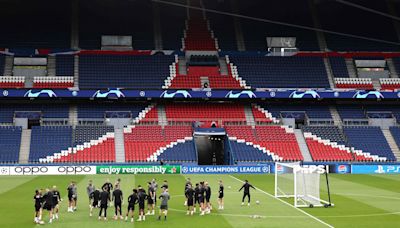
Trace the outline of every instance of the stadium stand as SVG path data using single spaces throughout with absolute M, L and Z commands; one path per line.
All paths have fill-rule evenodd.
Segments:
M 181 50 L 183 46 L 182 42 L 183 36 L 183 32 L 185 29 L 185 22 L 187 14 L 186 13 L 186 9 L 178 7 L 162 4 L 156 3 L 159 8 L 160 12 L 160 17 L 163 20 L 160 20 L 161 26 L 161 30 L 163 46 L 164 50 Z
M 81 145 L 82 145 L 86 142 L 90 142 L 92 140 L 96 140 L 104 135 L 105 135 L 110 132 L 114 132 L 114 127 L 112 126 L 102 126 L 104 125 L 96 126 L 90 126 L 81 125 L 83 126 L 78 125 L 74 130 L 74 146 Z
M 164 83 L 164 79 L 169 75 L 169 66 L 175 61 L 175 57 L 170 55 L 139 56 L 109 55 L 81 55 L 79 61 L 79 88 L 137 88 L 160 89 Z
M 345 60 L 343 57 L 329 57 L 328 59 L 331 66 L 331 69 L 334 77 L 343 78 L 348 78 L 349 76 L 349 75 Z
M 296 118 L 297 116 L 300 117 L 304 117 L 305 116 L 300 113 L 304 113 L 306 114 L 308 118 L 323 119 L 332 119 L 331 112 L 330 114 L 329 106 L 323 105 L 311 105 L 313 106 L 307 105 L 276 105 L 261 104 L 260 106 L 265 109 L 269 111 L 272 115 L 273 117 L 278 118 L 288 118 L 292 117 Z
M 28 113 L 24 116 L 29 116 L 27 115 L 31 112 L 40 112 L 40 117 L 45 118 L 56 118 L 67 119 L 68 117 L 68 113 L 69 109 L 67 105 L 55 104 L 50 105 L 44 104 L 30 105 L 32 104 L 24 104 L 20 103 L 22 104 L 11 104 L 3 105 L 0 110 L 0 123 L 13 123 L 15 114 L 17 112 L 23 112 Z
M 187 141 L 175 142 L 173 144 L 169 146 L 163 151 L 158 152 L 156 156 L 157 156 L 157 161 L 170 162 L 184 162 L 182 163 L 191 162 L 197 162 L 197 155 L 194 144 L 192 140 Z
M 69 88 L 74 86 L 74 78 L 72 77 L 68 77 L 60 76 L 54 77 L 47 76 L 43 77 L 34 77 L 33 84 L 33 88 L 55 88 L 53 89 L 60 88 Z
M 380 15 L 361 10 L 331 1 L 327 1 L 322 4 L 318 4 L 316 5 L 322 28 L 348 34 L 354 34 L 365 37 L 397 42 L 398 40 L 392 21 L 388 18 Z M 390 51 L 399 50 L 399 46 L 380 42 L 377 42 L 325 33 L 325 38 L 329 49 L 337 51 Z M 380 2 L 371 0 L 365 1 L 355 1 L 364 6 L 383 13 L 389 13 L 386 4 L 380 4 Z M 370 26 L 379 24 L 383 26 Z M 340 17 L 337 16 L 340 11 Z
M 275 57 L 253 56 L 230 56 L 229 59 L 237 68 L 240 77 L 244 78 L 249 85 L 256 88 L 328 88 L 330 87 L 323 59 L 319 57 Z
M 273 158 L 267 153 L 266 153 L 250 144 L 240 140 L 234 141 L 236 140 L 230 140 L 230 143 L 235 163 L 236 164 L 239 162 L 269 162 L 273 161 Z
M 396 126 L 393 126 L 389 128 L 390 131 L 392 135 L 395 140 L 396 143 L 399 148 L 400 146 L 400 127 Z
M 0 54 L 0 76 L 3 75 L 5 66 L 5 55 Z
M 395 90 L 400 89 L 400 79 L 398 78 L 382 78 L 380 79 L 381 89 L 384 90 Z
M 19 153 L 20 149 L 21 141 L 22 128 L 20 127 L 8 126 L 0 126 L 0 163 L 14 163 L 18 162 L 19 158 Z
M 118 104 L 96 103 L 86 103 L 82 104 L 78 104 L 77 108 L 78 112 L 78 119 L 103 119 L 107 116 L 108 118 L 125 117 L 132 118 L 136 118 L 139 114 L 146 106 L 146 104 Z M 123 116 L 118 115 L 122 112 L 125 115 Z
M 80 20 L 79 27 L 79 39 L 80 47 L 86 49 L 101 49 L 101 35 L 123 35 L 132 36 L 133 48 L 137 50 L 154 50 L 153 16 L 152 9 L 152 1 L 122 1 L 117 4 L 99 4 L 99 2 L 95 0 L 91 0 L 87 1 L 79 1 L 79 16 Z
M 371 90 L 374 88 L 373 85 L 372 80 L 369 78 L 335 78 L 335 84 L 337 88 L 350 89 L 358 89 Z
M 363 109 L 360 105 L 338 105 L 336 108 L 339 114 L 342 119 L 365 119 L 366 117 L 366 115 Z
M 395 161 L 396 159 L 393 154 L 384 135 L 379 127 L 367 126 L 353 126 L 349 127 L 345 126 L 343 129 L 346 137 L 348 141 L 348 145 L 355 148 L 371 154 L 372 155 L 376 155 L 383 158 L 386 158 L 387 161 Z
M 73 76 L 74 74 L 74 55 L 56 55 L 56 75 L 59 76 Z
M 52 155 L 57 152 L 68 149 L 72 145 L 73 141 L 72 134 L 72 126 L 33 126 L 32 129 L 31 144 L 29 158 L 29 162 L 38 162 L 42 159 Z
M 25 77 L 23 76 L 0 76 L 0 87 L 3 88 L 21 88 L 25 87 Z
M 70 23 L 71 11 L 70 1 L 58 1 L 58 2 L 47 0 L 42 1 L 32 1 L 24 2 L 24 8 L 19 4 L 15 4 L 12 2 L 2 2 L 2 8 L 3 12 L 0 16 L 0 26 L 3 31 L 0 37 L 0 47 L 15 48 L 69 48 L 71 36 L 70 34 L 71 27 Z

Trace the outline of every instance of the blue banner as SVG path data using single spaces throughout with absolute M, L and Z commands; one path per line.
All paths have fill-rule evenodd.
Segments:
M 400 172 L 400 165 L 352 165 L 352 169 L 351 173 L 354 174 L 399 174 Z
M 325 90 L 261 90 L 174 90 L 141 90 L 119 89 L 82 90 L 54 89 L 0 89 L 0 99 L 13 98 L 26 98 L 28 99 L 43 98 L 47 99 L 52 98 L 64 98 L 81 99 L 85 98 L 92 99 L 136 99 L 140 98 L 147 99 L 220 99 L 227 99 L 231 100 L 240 99 L 358 99 L 362 100 L 369 99 L 373 100 L 382 99 L 400 99 L 400 92 L 389 92 L 354 90 L 345 91 Z
M 181 173 L 184 174 L 265 174 L 270 173 L 270 168 L 267 164 L 262 166 L 182 166 L 181 169 Z

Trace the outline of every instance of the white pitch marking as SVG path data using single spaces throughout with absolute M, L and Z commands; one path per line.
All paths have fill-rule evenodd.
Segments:
M 255 186 L 256 190 L 257 190 L 285 204 L 297 210 L 313 219 L 319 222 L 324 225 L 328 226 L 328 227 L 332 228 L 335 227 L 331 225 L 312 215 L 300 209 L 295 207 L 287 202 L 281 199 L 275 197 L 269 193 L 262 190 L 256 187 Z M 238 181 L 243 182 L 243 181 L 231 175 L 228 175 L 232 178 Z

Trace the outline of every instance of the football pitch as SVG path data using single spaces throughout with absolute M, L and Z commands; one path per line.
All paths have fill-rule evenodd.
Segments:
M 274 188 L 274 175 L 139 175 L 49 176 L 17 176 L 0 177 L 0 227 L 37 227 L 35 226 L 76 228 L 93 227 L 153 227 L 157 226 L 170 227 L 201 227 L 205 228 L 218 227 L 356 227 L 399 227 L 400 221 L 400 175 L 338 175 L 330 174 L 331 197 L 335 206 L 330 208 L 311 208 L 295 209 L 289 199 L 280 200 L 273 198 Z M 146 186 L 146 182 L 155 177 L 160 187 L 163 180 L 168 180 L 171 197 L 169 204 L 169 213 L 167 221 L 157 221 L 155 216 L 146 216 L 146 221 L 133 223 L 111 219 L 115 209 L 111 206 L 108 211 L 108 221 L 98 221 L 96 211 L 94 217 L 89 217 L 88 198 L 86 192 L 86 187 L 89 180 L 93 180 L 96 187 L 100 187 L 108 177 L 113 184 L 117 178 L 121 178 L 121 184 L 125 202 L 132 189 L 138 185 Z M 61 205 L 60 219 L 52 224 L 37 225 L 33 223 L 34 212 L 33 201 L 34 189 L 50 187 L 56 184 L 62 195 L 63 201 Z M 209 182 L 213 192 L 212 197 L 213 211 L 210 215 L 201 216 L 197 213 L 193 216 L 187 216 L 183 193 L 186 176 L 190 177 L 193 183 L 204 180 Z M 71 180 L 78 181 L 78 210 L 74 213 L 67 213 L 66 187 Z M 237 192 L 245 178 L 258 189 L 252 192 L 252 203 L 250 207 L 241 205 L 242 192 Z M 225 191 L 225 207 L 224 211 L 218 211 L 217 200 L 218 183 L 220 179 L 224 181 Z M 48 222 L 48 215 L 44 213 L 44 221 Z M 126 212 L 127 202 L 123 206 L 123 213 Z M 321 184 L 322 192 L 326 188 Z M 257 200 L 261 204 L 255 204 Z

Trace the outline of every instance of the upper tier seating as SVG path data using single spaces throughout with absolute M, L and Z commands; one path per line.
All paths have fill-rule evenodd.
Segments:
M 208 88 L 219 89 L 235 89 L 241 88 L 240 83 L 231 75 L 221 75 L 220 70 L 218 66 L 189 66 L 187 69 L 187 75 L 177 75 L 171 82 L 170 88 L 202 88 L 201 79 L 202 77 L 206 77 L 209 82 Z
M 346 136 L 348 141 L 348 145 L 355 148 L 355 149 L 359 149 L 365 152 L 369 152 L 373 155 L 377 155 L 380 157 L 386 157 L 388 161 L 395 161 L 396 159 L 393 154 L 384 135 L 379 127 L 365 126 L 361 127 L 345 127 L 343 128 L 345 136 Z
M 73 76 L 68 77 L 60 76 L 53 77 L 47 76 L 43 76 L 45 77 L 34 77 L 33 84 L 33 88 L 68 88 L 73 87 L 74 83 L 74 79 Z
M 342 57 L 330 57 L 328 58 L 330 63 L 333 75 L 333 77 L 348 78 L 349 76 L 346 63 L 344 58 Z
M 70 33 L 71 29 L 71 1 L 62 0 L 58 1 L 44 0 L 38 1 L 25 1 L 20 4 L 15 4 L 15 2 L 2 2 L 1 6 L 2 12 L 0 16 L 0 26 L 2 30 L 0 38 L 0 48 L 69 48 L 71 43 L 70 41 L 71 37 Z
M 235 56 L 230 58 L 230 61 L 236 66 L 239 73 L 239 76 L 246 80 L 247 84 L 255 88 L 330 88 L 326 70 L 324 64 L 323 59 L 319 57 L 276 57 L 254 56 Z
M 56 75 L 59 76 L 74 76 L 74 55 L 56 55 Z
M 14 163 L 18 162 L 21 142 L 22 127 L 7 126 L 3 127 L 4 126 L 0 126 L 0 163 Z
M 207 24 L 208 21 L 204 19 L 202 13 L 198 11 L 194 10 L 189 10 L 190 17 L 187 22 L 187 29 L 185 32 L 186 36 L 184 38 L 185 50 L 194 50 L 213 51 L 217 50 L 216 42 L 214 38 L 211 33 Z
M 44 118 L 59 118 L 68 119 L 69 112 L 69 108 L 67 105 L 51 104 L 53 105 L 41 104 L 32 105 L 30 104 L 4 104 L 0 109 L 0 123 L 13 123 L 14 119 L 14 115 L 16 111 L 23 112 L 28 112 L 32 111 L 33 112 L 40 111 L 41 113 L 41 117 Z
M 174 120 L 179 119 L 182 121 L 190 122 L 199 121 L 220 121 L 218 120 L 227 121 L 246 121 L 244 110 L 244 106 L 237 104 L 207 104 L 203 105 L 195 104 L 172 104 L 170 105 L 166 105 L 165 108 L 167 120 Z
M 25 85 L 25 77 L 23 76 L 0 76 L 0 88 L 23 88 Z
M 336 107 L 339 114 L 342 119 L 365 119 L 366 117 L 365 112 L 361 106 L 357 105 L 340 105 Z
M 163 18 L 160 21 L 161 25 L 162 41 L 164 51 L 165 50 L 181 50 L 182 46 L 183 31 L 185 30 L 185 21 L 187 16 L 186 9 L 181 7 L 153 2 L 153 4 L 158 4 L 160 11 L 160 18 Z M 178 3 L 182 3 L 179 0 Z
M 31 144 L 29 158 L 29 162 L 38 162 L 40 158 L 45 158 L 55 153 L 59 153 L 61 150 L 65 150 L 72 146 L 73 141 L 72 134 L 72 127 L 68 126 L 32 126 Z
M 381 89 L 384 90 L 395 90 L 400 89 L 400 79 L 398 78 L 382 78 L 380 79 Z
M 5 55 L 0 54 L 0 76 L 4 75 L 5 63 Z
M 316 51 L 320 50 L 317 39 L 316 33 L 313 31 L 268 23 L 255 21 L 253 20 L 241 19 L 240 21 L 243 32 L 243 36 L 246 50 L 251 51 L 258 51 L 267 50 L 267 46 L 266 37 L 296 37 L 296 46 L 302 51 Z M 307 26 L 314 27 L 309 5 L 306 0 L 299 0 L 295 1 L 287 0 L 272 1 L 258 0 L 254 0 L 250 1 L 237 1 L 239 13 L 243 15 L 259 18 Z
M 393 21 L 389 18 L 363 10 L 350 7 L 345 4 L 341 4 L 335 1 L 323 1 L 316 5 L 322 29 L 325 29 L 343 33 L 378 39 L 395 42 L 399 42 L 393 25 Z M 355 38 L 347 37 L 331 34 L 325 34 L 328 48 L 335 51 L 389 51 L 400 50 L 399 45 L 364 40 Z M 387 4 L 383 4 L 379 1 L 369 0 L 363 0 L 361 1 L 351 1 L 352 3 L 359 4 L 368 8 L 373 9 L 379 12 L 390 14 L 388 10 Z M 372 26 L 374 25 L 381 25 L 379 26 Z
M 78 118 L 81 119 L 103 119 L 106 117 L 110 118 L 114 117 L 114 114 L 116 118 L 121 111 L 125 114 L 130 114 L 130 117 L 133 118 L 137 117 L 142 110 L 146 107 L 146 104 L 121 104 L 115 103 L 117 104 L 97 103 L 86 103 L 84 104 L 78 104 Z M 122 117 L 127 118 L 127 116 L 125 115 Z
M 329 106 L 323 105 L 311 105 L 313 106 L 307 105 L 274 105 L 260 104 L 260 106 L 267 110 L 271 113 L 273 117 L 279 118 L 283 117 L 284 118 L 288 118 L 292 117 L 296 119 L 298 112 L 304 112 L 307 114 L 308 118 L 325 119 L 332 119 L 331 112 L 330 114 Z M 298 116 L 304 118 L 302 117 L 304 116 L 300 115 Z
M 371 90 L 374 88 L 373 85 L 371 78 L 335 78 L 335 84 L 337 88 L 350 89 L 356 89 Z
M 235 163 L 240 162 L 269 162 L 273 161 L 272 157 L 266 153 L 256 148 L 251 145 L 247 145 L 246 143 L 239 143 L 238 141 L 230 140 L 230 143 L 233 155 L 234 161 Z
M 79 43 L 81 48 L 88 49 L 101 49 L 101 35 L 123 35 L 132 36 L 133 48 L 137 50 L 154 50 L 154 33 L 152 3 L 151 1 L 120 1 L 115 4 L 101 4 L 96 0 L 87 0 L 83 1 L 79 1 Z
M 211 26 L 215 35 L 218 40 L 218 45 L 221 50 L 237 50 L 237 44 L 235 31 L 234 24 L 234 18 L 230 16 L 223 15 L 214 13 L 207 13 L 207 17 L 209 18 Z M 203 1 L 207 9 L 210 9 L 231 12 L 231 1 L 224 1 L 206 0 L 208 1 Z
M 169 66 L 175 61 L 175 57 L 173 55 L 165 56 L 161 55 L 147 56 L 132 56 L 110 55 L 81 55 L 79 61 L 79 87 L 84 89 L 87 88 L 123 88 L 160 89 L 164 83 L 164 79 L 169 75 Z

